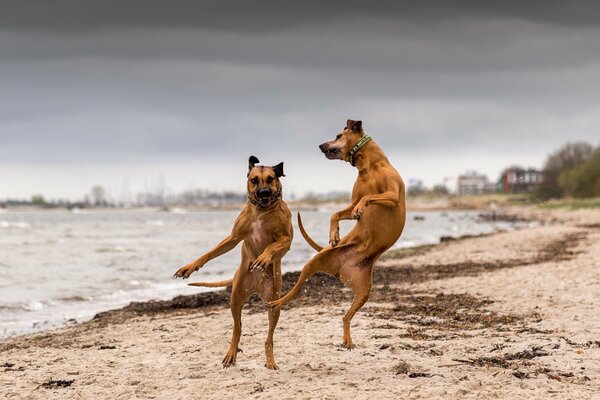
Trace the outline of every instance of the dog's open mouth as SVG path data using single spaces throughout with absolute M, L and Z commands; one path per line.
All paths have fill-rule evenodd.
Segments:
M 328 159 L 334 159 L 339 158 L 340 150 L 339 148 L 330 148 L 328 149 L 323 151 L 323 152 Z
M 262 198 L 259 198 L 258 200 L 259 204 L 263 207 L 265 207 L 271 204 L 272 200 L 272 198 L 270 197 L 266 197 Z

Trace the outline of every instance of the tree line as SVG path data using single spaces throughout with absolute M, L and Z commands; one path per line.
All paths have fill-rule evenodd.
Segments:
M 548 156 L 543 169 L 544 178 L 536 193 L 538 197 L 546 199 L 553 198 L 570 197 L 583 198 L 600 196 L 600 146 L 595 148 L 588 143 L 582 142 L 571 142 L 564 145 L 559 149 Z

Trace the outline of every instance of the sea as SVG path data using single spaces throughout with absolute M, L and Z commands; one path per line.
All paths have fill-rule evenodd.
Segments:
M 238 212 L 234 211 L 138 210 L 55 210 L 21 211 L 0 209 L 0 337 L 50 329 L 89 319 L 99 312 L 122 307 L 133 301 L 145 301 L 153 299 L 169 299 L 178 295 L 187 295 L 210 289 L 187 287 L 186 282 L 197 280 L 221 280 L 231 277 L 239 264 L 241 246 L 207 264 L 187 281 L 173 278 L 174 271 L 204 253 L 228 235 Z M 522 228 L 525 223 L 482 220 L 477 211 L 424 211 L 409 212 L 404 233 L 394 247 L 401 248 L 438 243 L 443 235 L 456 237 Z M 296 213 L 293 209 L 295 234 L 291 249 L 283 260 L 283 272 L 299 270 L 315 254 L 297 230 Z M 327 244 L 330 209 L 318 211 L 302 211 L 303 222 L 310 235 L 321 244 Z M 340 226 L 342 235 L 352 228 L 354 221 L 342 221 Z

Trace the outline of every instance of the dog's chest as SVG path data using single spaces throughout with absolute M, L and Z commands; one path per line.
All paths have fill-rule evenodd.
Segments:
M 264 248 L 270 244 L 270 238 L 271 236 L 269 232 L 267 232 L 268 224 L 258 219 L 253 221 L 250 227 L 248 238 L 248 243 L 254 252 L 261 253 L 264 249 Z
M 355 182 L 353 189 L 352 196 L 353 200 L 357 201 L 364 196 L 368 194 L 373 194 L 378 192 L 375 186 L 375 182 L 372 178 L 372 174 L 364 173 L 366 174 L 361 174 Z
M 262 221 L 261 221 L 257 219 L 251 225 L 251 230 L 250 237 L 253 242 L 257 243 L 262 240 L 261 233 L 263 225 Z

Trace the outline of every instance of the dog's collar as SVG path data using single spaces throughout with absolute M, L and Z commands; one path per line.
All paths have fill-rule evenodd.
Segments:
M 259 209 L 266 209 L 272 206 L 277 200 L 281 199 L 282 195 L 282 194 L 281 190 L 271 196 L 272 201 L 271 202 L 268 206 L 264 207 L 255 199 L 250 196 L 247 196 L 249 202 Z
M 350 164 L 355 167 L 355 156 L 358 151 L 368 142 L 373 139 L 371 137 L 367 135 L 363 135 L 363 136 L 353 147 L 350 152 Z

